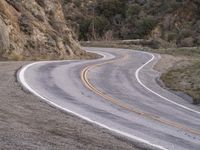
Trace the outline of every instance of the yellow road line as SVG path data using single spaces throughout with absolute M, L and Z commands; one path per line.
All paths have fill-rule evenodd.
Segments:
M 92 91 L 98 95 L 102 97 L 106 100 L 107 100 L 112 103 L 125 109 L 132 112 L 152 120 L 157 121 L 166 125 L 168 125 L 176 128 L 181 129 L 188 132 L 195 134 L 200 135 L 200 131 L 198 130 L 189 128 L 180 124 L 176 122 L 164 119 L 162 119 L 158 116 L 144 112 L 141 111 L 125 103 L 124 103 L 118 99 L 110 96 L 104 92 L 95 87 L 89 80 L 88 77 L 88 72 L 91 70 L 101 66 L 107 64 L 115 62 L 118 62 L 119 60 L 123 60 L 128 58 L 128 55 L 126 55 L 121 59 L 115 60 L 111 60 L 101 63 L 88 66 L 82 70 L 81 75 L 81 79 L 85 86 Z

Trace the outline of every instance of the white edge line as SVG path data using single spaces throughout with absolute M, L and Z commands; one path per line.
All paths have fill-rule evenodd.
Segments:
M 121 131 L 116 129 L 114 129 L 110 127 L 95 121 L 90 119 L 91 118 L 86 117 L 75 112 L 65 108 L 59 105 L 44 97 L 38 93 L 32 88 L 29 86 L 25 79 L 25 71 L 30 67 L 34 65 L 46 62 L 48 62 L 49 61 L 45 61 L 41 62 L 37 62 L 29 64 L 21 68 L 18 73 L 18 77 L 19 83 L 20 81 L 22 85 L 33 94 L 47 102 L 47 103 L 60 109 L 64 111 L 75 115 L 87 121 L 97 125 L 104 128 L 121 135 L 127 137 L 136 141 L 147 145 L 154 149 L 165 150 L 169 150 L 159 145 L 154 144 L 148 141 L 135 136 Z M 60 62 L 58 61 L 52 61 L 55 62 Z M 102 56 L 105 57 L 105 56 L 106 55 Z
M 149 88 L 144 84 L 142 82 L 139 77 L 139 74 L 142 69 L 147 65 L 152 62 L 155 58 L 156 57 L 152 54 L 147 52 L 141 52 L 147 54 L 153 57 L 149 60 L 149 61 L 144 64 L 139 68 L 136 70 L 135 75 L 136 78 L 140 85 L 141 85 L 146 89 L 152 93 L 165 100 L 175 105 L 187 110 L 195 113 L 200 114 L 200 112 L 192 109 L 190 108 L 175 102 L 157 93 Z

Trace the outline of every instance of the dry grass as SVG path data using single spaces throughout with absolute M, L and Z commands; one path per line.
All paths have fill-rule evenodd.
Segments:
M 196 104 L 200 104 L 200 61 L 193 61 L 191 60 L 189 65 L 185 66 L 171 68 L 168 72 L 161 75 L 161 79 L 169 89 L 176 91 L 180 91 L 185 93 L 193 97 L 193 103 Z

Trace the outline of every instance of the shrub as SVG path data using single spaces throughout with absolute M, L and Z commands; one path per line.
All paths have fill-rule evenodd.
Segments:
M 200 1 L 198 0 L 192 0 L 195 5 L 196 5 L 198 13 L 199 11 L 200 13 Z
M 91 24 L 91 19 L 82 19 L 79 23 L 79 39 L 82 40 L 86 40 L 84 41 L 88 40 L 88 36 L 87 33 L 89 33 L 89 29 Z
M 179 34 L 182 38 L 186 38 L 191 36 L 193 34 L 191 30 L 189 29 L 182 29 L 179 33 Z
M 160 43 L 158 41 L 154 40 L 152 40 L 149 44 L 148 46 L 153 49 L 159 49 L 160 47 Z
M 63 3 L 64 5 L 69 3 L 73 1 L 71 0 L 63 0 Z M 42 0 L 38 0 L 36 1 L 40 1 Z
M 104 35 L 105 31 L 107 31 L 109 28 L 110 23 L 109 22 L 105 17 L 101 16 L 96 16 L 98 17 L 94 17 L 91 21 L 90 28 L 91 34 L 93 31 L 93 29 L 95 33 L 98 37 L 102 37 Z
M 154 29 L 158 22 L 157 20 L 152 17 L 145 17 L 147 18 L 143 18 L 143 19 L 138 21 L 136 24 L 136 35 L 140 38 L 142 38 L 147 35 Z
M 148 0 L 136 0 L 136 4 L 137 3 L 141 5 L 144 5 L 147 1 Z
M 189 37 L 184 39 L 180 42 L 179 46 L 184 47 L 190 47 L 194 46 L 194 39 L 191 37 Z
M 133 4 L 129 6 L 127 11 L 126 12 L 126 16 L 129 17 L 136 15 L 138 15 L 141 9 L 139 5 L 137 4 Z
M 169 32 L 171 33 L 168 33 L 167 39 L 169 43 L 170 42 L 176 40 L 177 34 L 173 32 Z
M 120 14 L 124 16 L 125 16 L 125 6 L 126 2 L 125 1 L 117 0 L 98 0 L 97 3 L 97 5 L 96 10 L 98 15 L 101 15 L 107 18 L 108 19 L 113 19 L 111 18 L 117 14 Z
M 195 40 L 197 46 L 200 46 L 200 35 L 196 37 Z
M 114 40 L 113 39 L 113 31 L 112 30 L 108 30 L 104 35 L 103 40 L 110 41 Z
M 81 1 L 79 0 L 75 0 L 74 3 L 76 6 L 76 7 L 80 7 L 81 5 Z

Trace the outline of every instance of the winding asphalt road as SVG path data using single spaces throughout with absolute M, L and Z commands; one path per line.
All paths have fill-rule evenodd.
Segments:
M 126 137 L 132 140 L 137 144 L 148 149 L 192 150 L 200 150 L 200 108 L 191 104 L 187 101 L 168 91 L 161 88 L 157 83 L 155 79 L 159 77 L 159 73 L 152 69 L 154 65 L 159 59 L 159 55 L 130 50 L 101 48 L 87 48 L 88 51 L 95 52 L 105 57 L 95 60 L 73 61 L 60 61 L 38 62 L 24 66 L 18 73 L 18 78 L 22 85 L 31 92 L 44 100 L 50 104 L 63 110 L 74 114 L 82 118 L 118 134 Z

